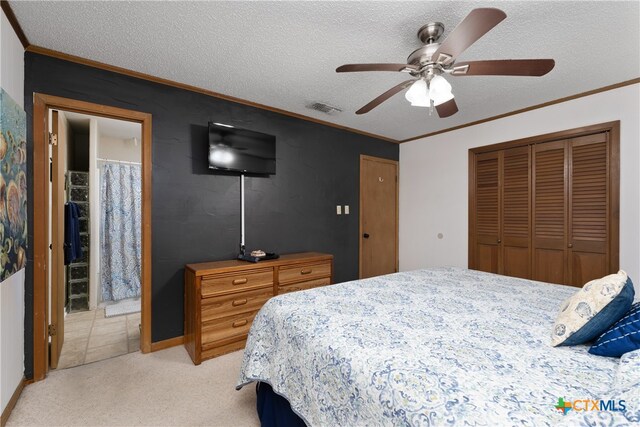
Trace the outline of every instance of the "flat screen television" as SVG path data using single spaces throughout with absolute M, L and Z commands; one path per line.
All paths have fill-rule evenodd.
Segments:
M 275 136 L 218 123 L 208 122 L 209 144 L 209 168 L 219 170 L 249 174 L 272 175 L 276 173 L 276 140 Z

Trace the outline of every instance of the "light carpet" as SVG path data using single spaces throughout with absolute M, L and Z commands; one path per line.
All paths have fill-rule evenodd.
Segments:
M 198 366 L 193 365 L 184 347 L 180 346 L 149 354 L 133 353 L 73 368 L 50 372 L 46 380 L 26 386 L 8 422 L 7 426 L 166 426 L 260 426 L 256 413 L 256 400 L 255 387 L 250 385 L 239 391 L 235 390 L 243 352 L 236 352 L 206 361 Z

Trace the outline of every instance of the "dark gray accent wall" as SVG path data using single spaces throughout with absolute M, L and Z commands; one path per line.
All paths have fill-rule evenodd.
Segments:
M 396 144 L 252 107 L 83 65 L 27 52 L 25 56 L 25 108 L 28 116 L 29 192 L 33 187 L 32 165 L 33 161 L 33 92 L 41 93 L 151 113 L 153 117 L 152 222 L 152 338 L 154 342 L 183 335 L 183 266 L 188 263 L 234 258 L 238 250 L 240 223 L 239 177 L 212 173 L 207 166 L 207 121 L 215 121 L 275 135 L 277 139 L 277 175 L 268 178 L 254 177 L 246 180 L 246 242 L 248 248 L 259 248 L 280 253 L 319 251 L 333 254 L 336 283 L 358 278 L 359 155 L 364 154 L 398 160 L 399 148 Z M 29 249 L 25 298 L 25 355 L 26 377 L 32 378 L 33 346 L 33 251 Z M 337 204 L 350 206 L 351 215 L 336 215 Z M 33 209 L 29 213 L 29 231 L 33 230 Z

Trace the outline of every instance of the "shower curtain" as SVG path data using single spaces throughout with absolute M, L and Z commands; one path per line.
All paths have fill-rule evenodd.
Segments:
M 106 163 L 102 167 L 101 186 L 101 256 L 100 274 L 103 301 L 117 301 L 122 299 L 140 296 L 141 292 L 141 166 L 124 164 Z

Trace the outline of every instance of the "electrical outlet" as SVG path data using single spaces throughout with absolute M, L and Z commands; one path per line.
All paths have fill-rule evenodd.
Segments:
M 349 205 L 345 205 L 344 207 L 344 211 L 345 215 L 349 215 L 350 211 L 349 210 Z
M 337 215 L 341 215 L 342 213 L 341 205 L 337 205 L 336 208 L 336 213 Z

